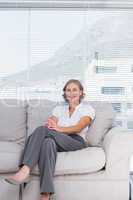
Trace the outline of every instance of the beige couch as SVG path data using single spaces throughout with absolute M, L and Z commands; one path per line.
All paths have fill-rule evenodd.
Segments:
M 56 200 L 129 200 L 129 160 L 130 156 L 133 151 L 133 134 L 127 130 L 123 130 L 118 127 L 112 127 L 115 114 L 110 103 L 90 102 L 96 110 L 96 117 L 88 131 L 87 135 L 88 147 L 79 151 L 58 153 L 57 161 L 54 180 L 55 184 Z M 4 181 L 4 177 L 6 177 L 17 171 L 20 156 L 24 146 L 25 138 L 32 133 L 35 128 L 43 124 L 51 113 L 51 111 L 57 103 L 52 101 L 44 100 L 19 101 L 17 100 L 1 100 L 0 103 L 0 178 L 0 200 L 20 200 L 18 199 L 27 200 L 39 200 L 39 173 L 37 165 L 32 172 L 31 181 L 27 184 L 25 188 L 8 184 Z

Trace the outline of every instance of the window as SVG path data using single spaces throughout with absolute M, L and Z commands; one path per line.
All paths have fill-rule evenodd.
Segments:
M 126 116 L 128 108 L 128 115 L 132 110 L 132 105 L 128 104 L 122 110 L 122 101 L 128 103 L 128 97 L 132 97 L 133 90 L 129 90 L 132 86 L 133 74 L 133 17 L 133 6 L 128 5 L 131 9 L 118 9 L 126 5 L 121 2 L 116 5 L 107 1 L 105 6 L 97 1 L 93 3 L 93 10 L 88 0 L 82 4 L 83 1 L 56 1 L 51 1 L 50 5 L 47 1 L 36 2 L 37 0 L 28 2 L 26 1 L 21 2 L 16 0 L 17 4 L 11 2 L 7 2 L 7 8 L 4 2 L 4 9 L 0 8 L 0 53 L 1 57 L 0 62 L 0 98 L 45 98 L 57 100 L 62 100 L 62 87 L 67 80 L 71 78 L 77 78 L 84 84 L 88 90 L 86 93 L 94 100 L 100 99 L 104 102 L 103 94 L 109 101 L 114 102 L 113 105 L 118 115 Z M 128 86 L 128 95 L 124 95 Z M 123 127 L 124 119 L 123 122 L 119 122 Z M 98 76 L 95 74 L 102 74 L 102 76 Z M 20 7 L 24 9 L 17 9 Z M 99 7 L 101 9 L 94 9 Z M 106 9 L 110 7 L 112 9 Z
M 116 120 L 115 123 L 117 125 L 121 127 L 122 127 L 122 120 Z
M 127 109 L 133 109 L 133 103 L 127 103 Z
M 0 42 L 0 94 L 0 98 L 20 98 L 19 94 L 20 90 L 20 87 L 24 86 L 27 81 L 28 76 L 27 75 L 29 67 L 29 62 L 28 45 L 28 11 L 24 10 L 19 11 L 15 10 L 9 11 L 11 10 L 0 10 Z
M 127 121 L 127 127 L 128 129 L 132 129 L 133 131 L 133 121 Z
M 96 73 L 100 74 L 99 73 L 105 74 L 116 73 L 117 69 L 117 67 L 108 67 L 100 66 L 96 66 Z
M 115 111 L 119 113 L 121 112 L 121 103 L 112 103 L 112 105 Z
M 123 95 L 125 92 L 125 88 L 123 87 L 103 87 L 102 86 L 101 91 L 102 94 L 113 95 Z
M 0 29 L 1 35 L 0 44 L 1 42 L 0 49 L 1 56 L 0 63 L 0 84 L 1 88 L 0 93 L 1 98 L 12 97 L 18 97 L 21 92 L 25 98 L 27 96 L 33 97 L 50 98 L 57 97 L 62 88 L 62 85 L 70 78 L 76 78 L 83 81 L 83 76 L 87 63 L 84 58 L 87 54 L 85 45 L 87 38 L 86 36 L 78 45 L 77 38 L 80 32 L 81 37 L 85 24 L 85 11 L 63 10 L 29 10 L 23 11 L 19 10 L 17 11 L 11 10 L 13 11 L 4 10 L 6 11 L 0 11 Z M 3 24 L 3 19 L 5 20 Z
M 133 64 L 131 67 L 131 71 L 133 74 Z

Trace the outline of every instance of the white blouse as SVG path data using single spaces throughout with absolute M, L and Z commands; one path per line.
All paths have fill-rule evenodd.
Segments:
M 53 110 L 52 115 L 53 115 L 58 118 L 58 125 L 64 127 L 72 126 L 77 124 L 81 118 L 85 116 L 89 116 L 93 121 L 95 117 L 95 111 L 93 107 L 88 103 L 81 102 L 80 104 L 76 106 L 75 110 L 70 117 L 69 112 L 69 107 L 68 103 L 66 103 L 56 106 Z M 86 134 L 85 134 L 88 130 L 88 126 L 84 128 L 79 134 L 79 135 L 85 139 Z

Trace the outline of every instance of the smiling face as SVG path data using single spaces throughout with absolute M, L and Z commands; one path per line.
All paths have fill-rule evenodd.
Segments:
M 80 90 L 79 86 L 75 83 L 69 83 L 66 87 L 65 92 L 65 96 L 66 100 L 70 103 L 80 103 L 80 98 L 83 94 L 83 92 L 84 91 Z

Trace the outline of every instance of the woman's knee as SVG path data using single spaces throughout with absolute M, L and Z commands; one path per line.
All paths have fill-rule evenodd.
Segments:
M 36 127 L 35 131 L 40 131 L 44 129 L 44 126 L 41 125 L 41 126 Z
M 36 128 L 35 129 L 33 132 L 33 134 L 43 133 L 46 132 L 46 127 L 44 126 L 39 126 Z
M 46 131 L 44 127 L 45 126 L 40 126 L 36 128 L 35 129 L 30 135 L 29 134 L 28 140 L 34 138 L 42 137 L 43 136 L 44 138 Z

